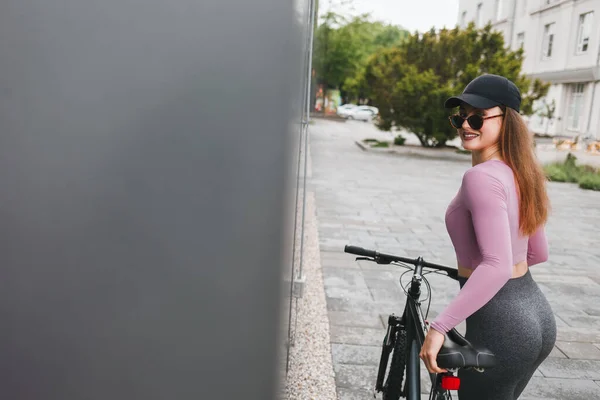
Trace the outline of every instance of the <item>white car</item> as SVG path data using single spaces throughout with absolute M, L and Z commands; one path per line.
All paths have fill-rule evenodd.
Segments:
M 349 119 L 367 121 L 371 121 L 374 117 L 378 115 L 379 111 L 376 107 L 368 106 L 362 105 L 364 106 L 358 106 L 352 109 L 351 110 L 347 118 Z
M 357 105 L 351 104 L 347 104 L 337 107 L 337 115 L 344 118 L 347 118 L 352 111 L 353 109 L 357 107 Z

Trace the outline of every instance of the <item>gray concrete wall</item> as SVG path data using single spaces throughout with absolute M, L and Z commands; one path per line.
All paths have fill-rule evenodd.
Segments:
M 265 399 L 274 397 L 279 336 L 282 267 L 290 268 L 283 255 L 286 208 L 293 114 L 291 100 L 298 85 L 301 31 L 291 3 L 274 0 L 240 1 L 140 0 L 5 0 L 0 3 L 0 320 L 0 399 Z

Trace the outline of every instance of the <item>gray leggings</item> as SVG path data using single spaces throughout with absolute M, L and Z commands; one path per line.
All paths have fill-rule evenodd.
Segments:
M 466 371 L 460 370 L 459 375 L 461 382 L 459 393 L 459 400 L 516 400 L 522 393 L 537 368 L 550 353 L 556 341 L 556 323 L 551 307 L 528 270 L 524 276 L 512 279 L 484 306 L 466 320 L 466 337 L 470 342 L 484 346 L 493 352 L 498 360 L 498 366 L 482 373 L 470 370 Z M 461 288 L 468 279 L 459 277 Z

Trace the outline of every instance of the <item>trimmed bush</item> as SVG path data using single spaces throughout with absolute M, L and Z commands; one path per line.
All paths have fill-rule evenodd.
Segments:
M 593 190 L 596 191 L 600 191 L 600 173 L 595 173 L 597 174 L 586 174 L 581 177 L 579 181 L 579 187 L 583 189 Z
M 545 167 L 545 171 L 547 176 L 549 180 L 559 182 L 567 182 L 568 180 L 568 176 L 564 169 L 559 165 L 553 164 Z
M 382 141 L 375 143 L 371 144 L 371 147 L 374 148 L 387 148 L 389 147 L 389 143 L 387 142 Z
M 400 135 L 397 135 L 394 140 L 394 145 L 396 145 L 400 146 L 404 145 L 404 144 L 406 140 L 407 139 Z
M 563 163 L 555 163 L 547 165 L 543 168 L 549 181 L 578 183 L 580 188 L 584 189 L 600 191 L 600 171 L 597 169 L 590 166 L 578 166 L 576 162 L 578 159 L 569 152 L 566 159 Z

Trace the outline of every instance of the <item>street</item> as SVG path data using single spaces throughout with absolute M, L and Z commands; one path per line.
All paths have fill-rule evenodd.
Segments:
M 463 174 L 470 166 L 470 161 L 439 159 L 407 154 L 389 154 L 362 150 L 354 142 L 369 137 L 391 140 L 392 134 L 377 131 L 372 125 L 360 122 L 339 122 L 315 119 L 311 129 L 311 145 L 312 174 L 307 189 L 315 193 L 321 261 L 330 326 L 332 355 L 338 398 L 342 400 L 371 398 L 384 331 L 384 323 L 389 313 L 402 313 L 404 295 L 398 280 L 404 269 L 354 260 L 351 255 L 343 253 L 344 245 L 351 244 L 411 258 L 422 256 L 427 261 L 455 267 L 455 255 L 444 224 L 444 214 L 447 206 L 459 187 Z M 552 212 L 546 229 L 550 251 L 549 261 L 531 268 L 532 275 L 548 299 L 555 313 L 558 329 L 558 338 L 554 351 L 538 370 L 521 398 L 527 400 L 579 400 L 600 399 L 600 192 L 581 190 L 575 184 L 549 183 L 548 188 L 552 204 Z M 442 310 L 459 289 L 458 283 L 442 276 L 432 274 L 427 276 L 432 288 L 430 319 Z M 404 275 L 403 284 L 410 278 Z

